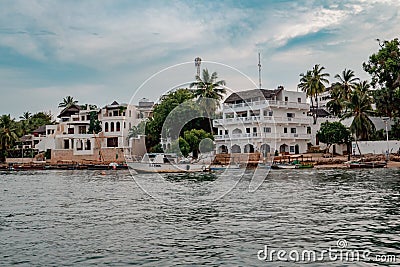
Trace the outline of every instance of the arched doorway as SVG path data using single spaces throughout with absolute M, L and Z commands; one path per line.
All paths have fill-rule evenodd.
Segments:
M 260 148 L 261 152 L 263 156 L 263 157 L 267 157 L 267 154 L 271 152 L 270 149 L 270 145 L 268 144 L 263 144 Z
M 218 153 L 227 154 L 228 153 L 228 149 L 226 145 L 221 145 L 218 149 Z
M 235 144 L 236 145 L 233 145 L 231 149 L 231 153 L 241 153 L 241 149 L 240 146 Z
M 245 145 L 244 149 L 244 153 L 254 153 L 254 146 L 252 144 L 248 144 L 246 145 Z
M 289 146 L 285 144 L 282 144 L 280 147 L 279 151 L 281 152 L 279 153 L 288 153 L 289 151 Z

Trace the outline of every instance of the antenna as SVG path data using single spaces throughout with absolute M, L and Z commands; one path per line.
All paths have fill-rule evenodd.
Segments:
M 201 57 L 200 59 L 200 57 L 196 57 L 194 61 L 195 61 L 195 66 L 197 69 L 197 75 L 199 78 L 200 74 Z
M 262 86 L 261 79 L 261 60 L 260 51 L 258 54 L 258 60 L 259 76 L 259 88 L 260 90 Z

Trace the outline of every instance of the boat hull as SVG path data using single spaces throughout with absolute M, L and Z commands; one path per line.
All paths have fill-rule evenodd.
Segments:
M 133 163 L 128 163 L 129 168 L 130 168 L 134 170 L 138 173 L 185 173 L 200 172 L 208 170 L 206 165 L 188 164 L 171 164 L 167 163 L 163 164 L 159 163 L 151 163 L 131 162 Z

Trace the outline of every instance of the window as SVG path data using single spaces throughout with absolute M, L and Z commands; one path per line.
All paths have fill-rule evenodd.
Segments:
M 253 132 L 257 132 L 257 127 L 253 127 Z
M 118 145 L 118 138 L 116 137 L 112 137 L 114 138 L 107 138 L 107 147 L 117 147 Z
M 250 133 L 250 128 L 246 128 L 246 133 Z
M 129 110 L 129 117 L 133 116 L 132 115 L 132 111 L 130 110 Z
M 81 120 L 84 121 L 85 121 L 85 116 L 81 116 Z
M 126 129 L 126 122 L 124 122 L 124 129 Z
M 298 103 L 301 103 L 301 98 L 298 98 Z
M 79 150 L 83 150 L 83 144 L 82 140 L 77 140 L 76 146 L 76 150 L 81 151 Z
M 295 117 L 295 113 L 287 113 L 287 117 L 290 118 L 294 118 Z
M 89 140 L 87 140 L 85 144 L 85 150 L 91 150 L 91 141 Z
M 269 127 L 264 127 L 264 133 L 271 133 L 271 128 Z
M 69 139 L 65 140 L 64 141 L 64 149 L 69 149 Z
M 263 116 L 273 116 L 273 111 L 271 110 L 264 110 L 263 114 L 265 115 Z
M 285 96 L 285 102 L 288 102 L 288 98 L 289 97 Z
M 295 146 L 290 146 L 290 153 L 294 153 L 295 151 Z
M 113 116 L 119 116 L 119 111 L 118 110 L 114 110 L 113 112 Z
M 311 134 L 311 127 L 308 126 L 307 129 L 307 134 Z
M 284 133 L 287 133 L 287 128 L 285 126 L 284 131 Z
M 116 122 L 116 130 L 118 133 L 121 129 L 120 124 L 120 122 Z
M 222 135 L 223 134 L 223 130 L 219 130 L 219 135 Z
M 68 134 L 74 134 L 74 128 L 68 128 Z
M 86 126 L 79 126 L 78 130 L 79 134 L 86 134 Z
M 114 132 L 114 122 L 111 122 L 111 126 L 110 129 L 111 127 L 110 131 L 113 132 Z
M 296 128 L 291 128 L 291 133 L 295 134 L 296 132 Z
M 225 135 L 228 135 L 229 134 L 229 130 L 225 130 Z
M 109 130 L 109 126 L 108 122 L 105 122 L 105 132 L 108 132 Z

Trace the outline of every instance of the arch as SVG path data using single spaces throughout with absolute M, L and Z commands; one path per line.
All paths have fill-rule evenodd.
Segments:
M 282 144 L 279 149 L 280 153 L 284 153 L 289 152 L 289 146 L 285 144 Z
M 116 130 L 117 132 L 121 131 L 121 126 L 120 122 L 116 122 Z
M 238 128 L 237 128 L 233 130 L 232 133 L 233 134 L 241 134 L 242 132 L 242 130 Z
M 111 126 L 110 129 L 111 127 L 110 131 L 113 132 L 114 132 L 114 122 L 111 122 Z
M 254 146 L 251 144 L 246 144 L 244 148 L 244 153 L 254 153 Z
M 263 144 L 262 146 L 261 144 L 260 150 L 264 158 L 265 157 L 266 157 L 268 153 L 271 153 L 271 149 L 269 144 Z
M 241 153 L 241 147 L 240 146 L 235 144 L 235 146 L 234 144 L 231 148 L 231 153 Z
M 228 149 L 226 145 L 221 145 L 218 149 L 218 153 L 225 154 L 227 154 L 228 153 Z
M 108 132 L 109 130 L 109 123 L 107 122 L 105 122 L 105 132 Z

